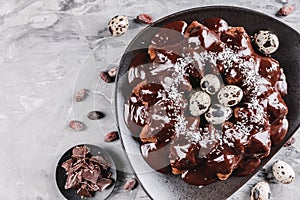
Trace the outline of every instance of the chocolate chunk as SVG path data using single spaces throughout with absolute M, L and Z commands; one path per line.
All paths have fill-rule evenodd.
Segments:
M 88 184 L 87 186 L 88 190 L 92 192 L 95 192 L 101 189 L 96 185 L 98 184 L 95 184 L 91 183 L 93 184 Z
M 125 191 L 130 191 L 135 188 L 135 187 L 137 183 L 136 179 L 134 178 L 133 178 L 129 180 L 125 183 L 124 188 Z
M 102 192 L 103 191 L 111 185 L 113 181 L 110 179 L 105 178 L 101 178 L 97 183 L 97 187 L 98 186 L 100 191 Z
M 104 141 L 107 142 L 111 142 L 116 140 L 120 138 L 119 137 L 118 132 L 114 131 L 109 133 L 104 137 Z
M 85 157 L 86 154 L 89 153 L 89 149 L 85 146 L 79 146 L 74 148 L 73 147 L 72 154 L 73 154 L 72 157 L 77 157 L 75 158 L 81 157 Z
M 85 129 L 85 125 L 81 122 L 76 120 L 71 120 L 68 125 L 69 125 L 70 128 L 75 131 L 81 131 Z
M 82 161 L 79 162 L 72 165 L 74 166 L 70 169 L 74 172 L 76 172 L 77 171 L 84 166 L 84 162 Z
M 295 5 L 286 5 L 288 6 L 284 6 L 281 8 L 280 9 L 277 14 L 280 16 L 287 16 L 293 12 L 295 8 Z
M 103 169 L 107 170 L 111 165 L 104 157 L 97 155 L 98 156 L 93 156 L 90 158 L 90 162 L 91 161 L 100 165 L 104 168 Z
M 62 166 L 66 171 L 68 171 L 72 165 L 73 161 L 72 159 L 69 159 L 63 163 Z
M 87 186 L 83 186 L 77 190 L 77 194 L 82 197 L 91 197 L 92 195 L 91 194 L 86 187 Z
M 93 183 L 96 183 L 100 174 L 100 172 L 96 170 L 84 169 L 82 175 L 82 176 L 84 179 Z
M 88 90 L 86 89 L 80 89 L 82 90 L 78 90 L 75 95 L 74 97 L 76 102 L 80 102 L 84 100 L 86 97 L 88 93 Z
M 147 14 L 140 14 L 136 17 L 135 22 L 139 23 L 150 24 L 154 21 L 151 20 L 153 20 L 151 16 Z
M 79 182 L 80 181 L 76 178 L 78 177 L 78 173 L 76 174 L 77 173 L 72 173 L 72 170 L 71 173 L 69 172 L 68 171 L 68 175 L 66 180 L 65 189 L 75 188 L 79 188 L 80 187 Z
M 88 113 L 87 116 L 89 119 L 93 120 L 97 120 L 102 118 L 106 115 L 105 114 L 99 111 L 92 111 Z
M 103 71 L 101 72 L 100 73 L 100 77 L 104 82 L 109 83 L 113 82 L 113 78 L 109 76 L 108 72 Z

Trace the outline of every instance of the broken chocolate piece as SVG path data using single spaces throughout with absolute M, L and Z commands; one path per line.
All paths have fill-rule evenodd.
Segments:
M 82 197 L 91 197 L 92 196 L 86 187 L 85 185 L 85 187 L 83 186 L 77 190 L 77 194 L 81 196 Z
M 91 161 L 100 165 L 106 170 L 112 165 L 103 157 L 98 155 L 97 156 L 93 156 L 90 158 L 90 162 Z
M 66 161 L 62 164 L 62 167 L 66 170 L 64 171 L 68 171 L 72 165 L 73 161 L 74 160 L 70 159 Z
M 100 191 L 102 192 L 103 191 L 112 184 L 113 180 L 112 182 L 112 179 L 102 178 L 97 182 L 97 186 L 98 186 Z
M 82 176 L 84 179 L 93 183 L 96 183 L 99 177 L 100 173 L 100 172 L 96 170 L 84 169 L 82 175 Z
M 85 157 L 88 152 L 89 154 L 89 149 L 85 146 L 81 146 L 83 147 L 75 147 L 72 151 L 72 155 L 73 153 L 72 157 L 78 158 L 79 157 Z

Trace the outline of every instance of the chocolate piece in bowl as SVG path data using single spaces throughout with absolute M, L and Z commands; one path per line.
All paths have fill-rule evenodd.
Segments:
M 114 180 L 116 180 L 116 173 L 115 166 L 111 158 L 104 150 L 99 147 L 92 145 L 87 144 L 83 145 L 78 145 L 70 149 L 63 155 L 58 164 L 56 171 L 56 179 L 58 187 L 61 192 L 65 198 L 74 200 L 78 200 L 82 198 L 89 197 L 91 200 L 100 198 L 104 199 L 112 192 Z

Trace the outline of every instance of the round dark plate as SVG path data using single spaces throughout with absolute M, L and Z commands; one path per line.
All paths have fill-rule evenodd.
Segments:
M 156 32 L 154 27 L 159 27 L 172 21 L 183 20 L 189 23 L 195 20 L 200 22 L 207 18 L 215 17 L 222 18 L 232 26 L 243 26 L 250 35 L 252 35 L 259 30 L 269 30 L 275 33 L 278 37 L 280 41 L 280 46 L 277 52 L 271 56 L 279 61 L 286 75 L 288 84 L 288 94 L 285 99 L 289 109 L 288 119 L 290 124 L 288 132 L 284 140 L 278 145 L 273 147 L 269 156 L 262 160 L 260 168 L 275 155 L 275 154 L 294 133 L 299 128 L 300 120 L 300 78 L 300 58 L 299 54 L 300 50 L 300 34 L 296 31 L 283 23 L 271 17 L 255 11 L 243 8 L 220 6 L 203 7 L 186 10 L 170 15 L 159 20 L 146 28 L 131 41 L 120 62 L 120 70 L 117 78 L 115 99 L 116 105 L 116 112 L 120 135 L 125 150 L 138 179 L 149 196 L 154 199 L 208 199 L 218 200 L 227 198 L 249 180 L 253 175 L 242 177 L 236 177 L 232 176 L 225 181 L 218 181 L 210 185 L 201 188 L 186 184 L 180 177 L 169 174 L 162 174 L 155 171 L 149 167 L 142 157 L 139 143 L 132 138 L 130 131 L 127 127 L 123 117 L 124 105 L 128 97 L 127 78 L 127 72 L 132 59 L 139 53 L 146 52 L 151 38 Z
M 75 147 L 82 146 L 86 146 L 89 148 L 91 156 L 92 155 L 102 155 L 106 157 L 111 164 L 110 172 L 112 173 L 112 178 L 115 182 L 117 177 L 116 167 L 114 162 L 110 155 L 103 149 L 97 146 L 90 144 L 80 144 L 71 148 L 63 154 L 59 161 L 57 165 L 56 172 L 56 179 L 57 185 L 60 191 L 65 198 L 69 200 L 83 200 L 80 196 L 76 194 L 76 189 L 69 189 L 67 190 L 64 188 L 67 177 L 66 171 L 61 167 L 62 163 L 71 158 L 72 153 L 72 149 Z M 110 187 L 106 189 L 102 192 L 97 191 L 93 197 L 85 198 L 88 200 L 93 200 L 106 199 L 112 192 L 114 188 L 115 184 L 114 182 Z

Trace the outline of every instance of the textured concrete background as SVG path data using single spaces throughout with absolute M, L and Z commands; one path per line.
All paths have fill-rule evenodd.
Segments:
M 274 17 L 278 9 L 286 2 L 297 5 L 296 11 L 288 17 L 278 19 L 291 26 L 300 33 L 300 2 L 296 0 L 265 0 L 238 0 L 234 1 L 224 0 L 204 0 L 200 1 L 174 0 L 58 0 L 0 0 L 0 129 L 1 159 L 0 198 L 7 200 L 46 200 L 63 199 L 56 186 L 54 175 L 56 164 L 62 153 L 74 145 L 81 143 L 90 143 L 102 146 L 112 154 L 121 172 L 115 190 L 109 199 L 149 199 L 140 187 L 128 193 L 123 191 L 123 183 L 132 175 L 119 140 L 112 143 L 104 143 L 103 138 L 105 133 L 116 129 L 112 104 L 113 89 L 115 85 L 99 82 L 99 72 L 111 64 L 117 64 L 120 57 L 130 41 L 145 26 L 141 25 L 131 25 L 129 31 L 121 37 L 113 38 L 108 36 L 106 26 L 110 18 L 119 14 L 128 15 L 131 19 L 141 13 L 147 13 L 157 19 L 177 11 L 198 6 L 217 5 L 232 5 L 249 8 L 260 11 Z M 298 199 L 298 191 L 300 183 L 300 135 L 299 131 L 295 135 L 297 142 L 292 146 L 282 149 L 274 159 L 281 159 L 291 164 L 296 169 L 296 181 L 289 185 L 271 184 L 272 194 L 272 199 Z M 236 200 L 248 199 L 250 188 L 258 181 L 263 179 L 263 174 L 267 173 L 269 167 L 267 166 L 229 199 Z M 67 122 L 71 119 L 77 119 L 83 121 L 88 127 L 85 132 L 77 133 L 73 132 L 67 128 Z M 88 98 L 83 102 L 75 103 L 73 99 L 73 92 L 82 88 L 87 88 L 90 92 Z M 99 121 L 89 121 L 85 115 L 92 110 L 100 110 L 106 113 L 106 117 Z M 102 37 L 97 36 L 99 30 Z

